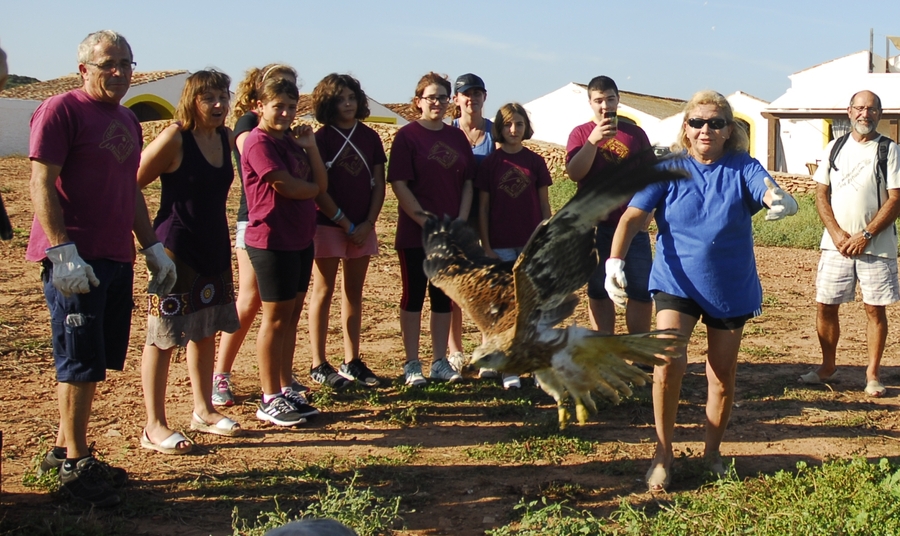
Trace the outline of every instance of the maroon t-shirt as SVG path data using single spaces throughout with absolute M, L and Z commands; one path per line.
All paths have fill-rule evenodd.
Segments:
M 525 245 L 542 218 L 538 189 L 552 185 L 552 180 L 545 161 L 541 156 L 526 148 L 514 154 L 507 153 L 501 148 L 485 158 L 479 166 L 475 185 L 478 190 L 489 192 L 490 198 L 488 230 L 491 248 L 521 248 Z
M 463 183 L 474 178 L 475 162 L 469 142 L 462 130 L 446 125 L 439 131 L 429 130 L 415 121 L 398 130 L 392 146 L 388 167 L 388 182 L 405 181 L 424 210 L 434 213 L 439 217 L 447 215 L 455 219 L 459 214 Z M 398 207 L 399 216 L 395 244 L 396 249 L 422 247 L 421 228 L 403 211 L 402 207 Z
M 650 144 L 646 134 L 641 128 L 626 122 L 620 121 L 618 125 L 616 137 L 601 141 L 598 145 L 596 154 L 588 175 L 600 170 L 609 165 L 620 162 L 650 148 Z M 573 129 L 569 136 L 566 149 L 566 162 L 568 163 L 571 159 L 585 144 L 595 125 L 594 121 L 590 121 Z M 600 225 L 615 227 L 627 207 L 627 200 L 622 206 L 612 212 Z M 651 151 L 646 151 L 646 158 L 655 159 Z
M 255 248 L 284 251 L 297 251 L 305 249 L 312 244 L 316 227 L 314 199 L 300 200 L 286 198 L 278 193 L 265 179 L 267 174 L 281 170 L 302 181 L 313 182 L 311 168 L 307 154 L 290 139 L 288 134 L 278 139 L 256 127 L 246 136 L 241 163 L 243 171 L 243 179 L 248 209 L 248 225 L 245 235 L 245 243 Z
M 364 222 L 368 216 L 374 184 L 372 173 L 376 165 L 383 165 L 387 160 L 380 136 L 372 129 L 359 121 L 351 137 L 351 129 L 338 129 L 326 124 L 315 133 L 318 147 L 323 160 L 328 167 L 328 194 L 351 222 L 357 224 Z M 330 218 L 319 211 L 316 219 L 319 225 L 337 226 Z M 347 143 L 345 136 L 350 138 L 351 143 Z
M 135 212 L 136 179 L 142 144 L 142 130 L 136 116 L 128 109 L 120 105 L 97 101 L 79 88 L 50 98 L 40 104 L 31 119 L 29 158 L 62 167 L 55 186 L 61 207 L 66 231 L 70 240 L 75 243 L 80 256 L 85 259 L 105 259 L 122 262 L 132 262 L 134 258 L 134 240 L 132 234 Z M 33 221 L 26 257 L 28 261 L 39 261 L 46 258 L 45 250 L 51 245 L 36 216 Z

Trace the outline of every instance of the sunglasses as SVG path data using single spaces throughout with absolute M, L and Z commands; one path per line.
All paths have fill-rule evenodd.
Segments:
M 691 118 L 687 120 L 689 126 L 695 129 L 702 129 L 704 125 L 709 125 L 710 129 L 715 130 L 723 129 L 728 123 L 727 119 L 719 118 L 704 119 L 698 118 Z

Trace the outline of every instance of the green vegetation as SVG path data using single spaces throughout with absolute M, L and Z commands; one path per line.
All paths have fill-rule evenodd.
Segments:
M 609 520 L 597 518 L 585 511 L 577 511 L 561 503 L 550 503 L 546 500 L 519 503 L 516 510 L 525 511 L 518 522 L 487 532 L 489 536 L 564 536 L 586 534 L 636 535 L 662 534 L 675 536 L 705 534 L 775 536 L 805 536 L 813 534 L 869 535 L 874 534 L 900 534 L 900 470 L 884 458 L 875 464 L 857 458 L 851 462 L 837 461 L 815 468 L 799 462 L 796 473 L 785 471 L 741 481 L 735 480 L 733 475 L 694 492 L 675 495 L 671 503 L 657 502 L 635 507 L 625 498 Z
M 544 461 L 554 464 L 560 464 L 568 456 L 573 454 L 585 456 L 592 454 L 596 445 L 590 441 L 574 437 L 567 437 L 560 434 L 547 437 L 533 437 L 525 439 L 515 439 L 510 441 L 495 443 L 484 443 L 479 446 L 466 449 L 466 454 L 474 460 L 487 461 L 495 461 L 500 463 L 531 464 Z
M 390 533 L 395 523 L 399 522 L 400 497 L 386 498 L 379 496 L 369 488 L 356 488 L 355 484 L 358 474 L 354 476 L 345 488 L 327 483 L 325 491 L 317 495 L 318 500 L 295 516 L 291 516 L 289 511 L 282 511 L 276 497 L 274 511 L 258 513 L 255 523 L 249 524 L 246 519 L 241 518 L 237 506 L 232 513 L 232 526 L 234 536 L 261 536 L 270 529 L 278 527 L 295 520 L 306 518 L 328 518 L 335 519 L 353 528 L 361 536 L 375 536 Z
M 814 195 L 796 195 L 796 197 L 800 209 L 796 215 L 777 221 L 765 221 L 766 209 L 762 210 L 753 217 L 753 225 L 754 241 L 757 246 L 767 246 L 788 247 L 806 249 L 818 249 L 824 228 L 816 210 Z
M 549 196 L 552 212 L 554 213 L 560 209 L 574 194 L 576 190 L 576 183 L 572 181 L 563 172 L 553 176 L 553 183 L 548 189 Z

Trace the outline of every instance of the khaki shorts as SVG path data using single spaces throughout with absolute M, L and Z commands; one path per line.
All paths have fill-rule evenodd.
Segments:
M 884 306 L 900 301 L 900 284 L 898 284 L 898 264 L 896 258 L 880 257 L 866 254 L 850 258 L 845 257 L 835 250 L 822 250 L 816 278 L 817 295 L 815 301 L 828 305 L 833 305 L 855 301 L 855 288 L 858 280 L 864 304 L 878 306 Z

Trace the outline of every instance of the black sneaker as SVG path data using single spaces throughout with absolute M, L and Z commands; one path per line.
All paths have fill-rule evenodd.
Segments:
M 67 471 L 64 463 L 59 469 L 60 490 L 66 493 L 75 500 L 89 504 L 95 507 L 109 507 L 119 504 L 122 500 L 117 490 L 114 489 L 105 469 L 92 455 L 79 460 L 76 465 L 71 471 Z
M 274 398 L 269 403 L 261 402 L 259 408 L 256 413 L 257 418 L 274 424 L 280 426 L 293 426 L 299 424 L 305 423 L 306 419 L 298 413 L 292 404 L 282 395 Z
M 112 466 L 105 462 L 95 459 L 95 462 L 105 471 L 108 478 L 115 488 L 120 489 L 126 485 L 128 481 L 127 470 Z M 53 449 L 51 449 L 42 461 L 37 471 L 37 476 L 41 476 L 50 471 L 55 469 L 58 471 L 65 461 L 65 456 L 58 458 L 54 455 Z M 90 443 L 89 450 L 92 456 L 95 452 L 94 443 Z
M 380 384 L 380 380 L 365 364 L 361 359 L 355 359 L 348 363 L 342 363 L 339 370 L 339 374 L 343 377 L 349 380 L 358 382 L 368 387 L 375 387 Z
M 351 383 L 349 380 L 337 373 L 337 371 L 327 362 L 323 362 L 321 365 L 310 370 L 310 376 L 315 382 L 324 385 L 328 385 L 334 389 L 339 390 L 345 387 Z
M 282 394 L 302 417 L 309 417 L 317 415 L 321 412 L 318 409 L 310 405 L 305 395 L 301 393 L 292 390 L 288 390 Z

